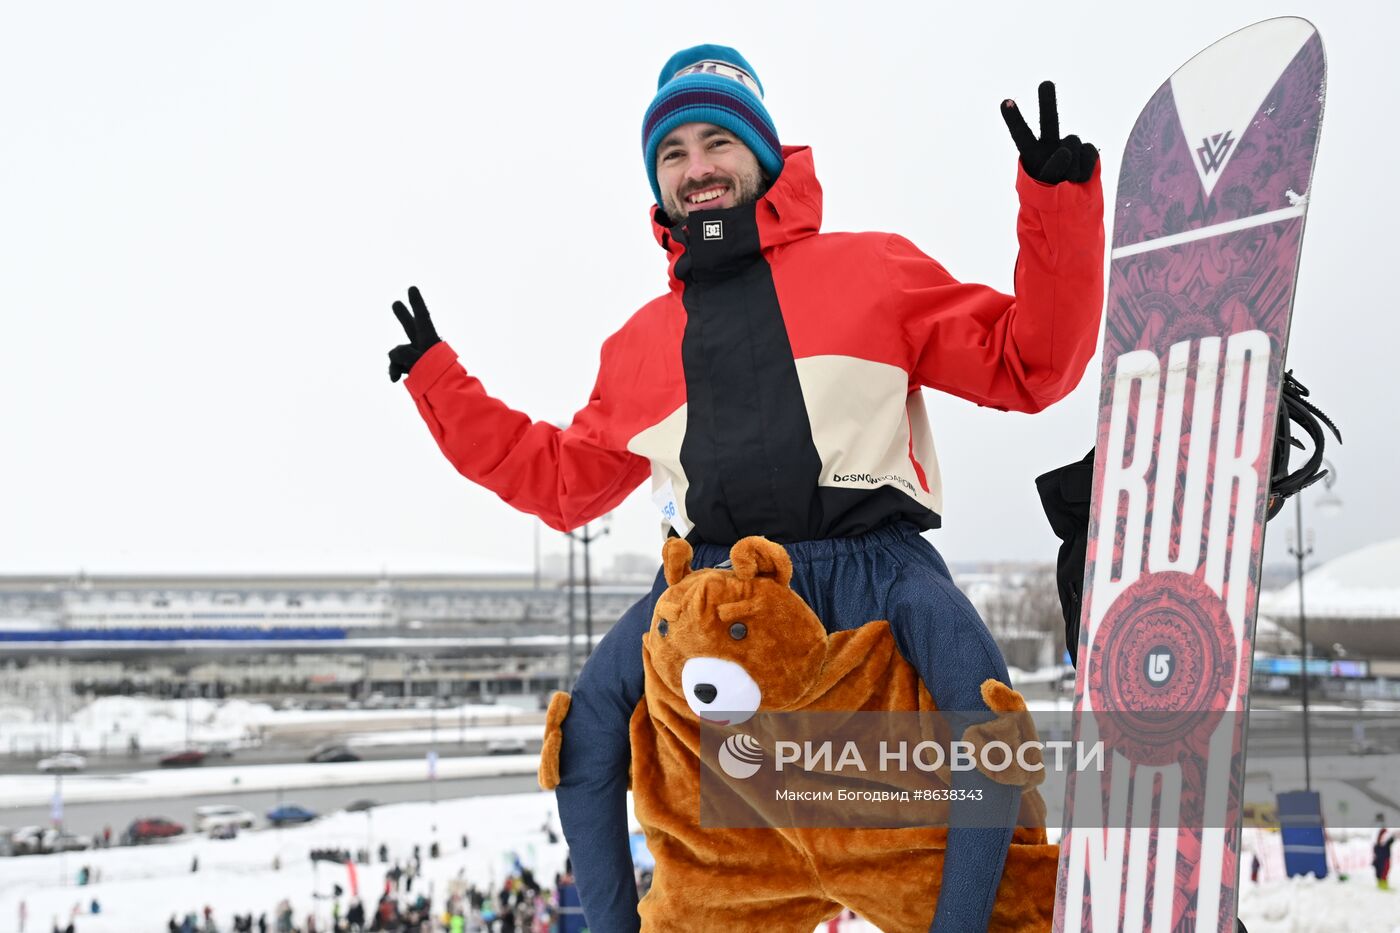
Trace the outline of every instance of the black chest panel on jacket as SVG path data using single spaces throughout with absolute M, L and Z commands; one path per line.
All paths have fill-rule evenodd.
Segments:
M 673 228 L 672 235 L 687 247 L 674 269 L 684 286 L 682 300 L 688 316 L 681 349 L 688 399 L 687 425 L 679 456 L 688 482 L 685 507 L 694 529 L 689 538 L 726 545 L 748 535 L 762 535 L 780 543 L 855 535 L 903 518 L 925 528 L 937 526 L 938 517 L 898 490 L 888 487 L 863 490 L 819 486 L 821 465 L 770 265 L 761 253 L 754 205 L 695 213 L 685 229 Z
M 753 204 L 731 209 L 697 212 L 684 233 L 687 250 L 675 269 L 685 286 L 682 298 L 688 316 L 681 348 L 688 396 L 687 429 L 679 454 L 689 483 L 685 508 L 701 539 L 727 543 L 755 533 L 779 540 L 803 540 L 814 536 L 822 521 L 815 491 L 821 465 L 814 443 L 795 364 L 769 266 L 760 251 Z

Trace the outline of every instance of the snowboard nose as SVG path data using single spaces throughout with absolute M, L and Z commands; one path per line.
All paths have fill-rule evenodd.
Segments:
M 701 703 L 708 704 L 714 701 L 718 692 L 716 687 L 707 683 L 696 684 L 693 689 L 693 693 Z

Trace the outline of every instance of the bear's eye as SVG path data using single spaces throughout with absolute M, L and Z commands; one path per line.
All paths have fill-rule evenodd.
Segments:
M 745 638 L 747 634 L 747 626 L 743 623 L 737 622 L 730 626 L 729 632 L 732 638 L 736 640 L 741 640 Z
M 667 620 L 661 619 L 658 624 L 657 629 L 659 635 L 664 638 L 668 633 L 669 624 Z

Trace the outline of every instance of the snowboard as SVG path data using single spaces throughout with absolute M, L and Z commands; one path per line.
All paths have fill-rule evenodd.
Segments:
M 1237 899 L 1245 732 L 1271 454 L 1303 231 L 1323 108 L 1326 63 L 1320 37 L 1310 22 L 1292 17 L 1267 20 L 1230 34 L 1193 57 L 1156 90 L 1137 120 L 1125 146 L 1114 214 L 1100 403 L 1074 707 L 1076 740 L 1102 744 L 1102 768 L 1081 768 L 1068 775 L 1054 923 L 1055 931 L 1234 931 Z

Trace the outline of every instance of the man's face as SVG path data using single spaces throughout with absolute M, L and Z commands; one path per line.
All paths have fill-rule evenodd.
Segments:
M 707 123 L 691 123 L 675 128 L 661 143 L 657 151 L 657 178 L 665 211 L 673 223 L 678 223 L 694 211 L 732 207 L 756 200 L 762 192 L 763 178 L 756 156 L 736 136 L 723 128 Z

